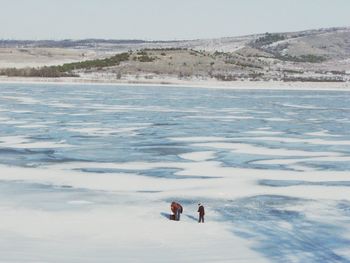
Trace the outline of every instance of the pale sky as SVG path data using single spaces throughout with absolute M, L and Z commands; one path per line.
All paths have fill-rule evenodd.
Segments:
M 171 40 L 206 38 L 245 35 L 255 33 L 293 31 L 326 27 L 350 26 L 350 0 L 171 0 L 32 0 L 0 0 L 0 39 L 68 39 L 97 38 L 120 39 Z

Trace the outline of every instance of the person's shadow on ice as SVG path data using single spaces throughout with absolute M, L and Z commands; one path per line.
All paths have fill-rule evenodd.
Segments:
M 170 215 L 169 213 L 161 212 L 160 215 L 167 219 L 169 219 Z M 193 221 L 198 221 L 198 218 L 194 217 L 196 216 L 188 215 L 189 214 L 185 215 L 190 219 L 195 220 Z
M 191 215 L 186 215 L 187 217 L 195 221 L 199 221 L 197 220 L 199 219 Z
M 170 218 L 170 214 L 169 213 L 161 212 L 160 215 L 168 219 Z

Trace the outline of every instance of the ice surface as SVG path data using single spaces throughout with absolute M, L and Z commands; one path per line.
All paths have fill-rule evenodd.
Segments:
M 339 91 L 284 91 L 232 90 L 185 88 L 66 85 L 0 84 L 0 236 L 1 262 L 256 262 L 350 262 L 350 197 L 349 193 L 350 149 L 348 93 Z M 183 204 L 184 211 L 181 222 L 168 221 L 169 205 L 173 199 Z M 197 224 L 197 202 L 203 203 L 206 208 L 206 224 Z

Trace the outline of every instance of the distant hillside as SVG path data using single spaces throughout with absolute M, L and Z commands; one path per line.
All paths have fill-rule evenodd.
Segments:
M 259 39 L 249 44 L 252 46 L 276 56 L 286 57 L 294 57 L 299 58 L 305 56 L 312 56 L 326 59 L 342 59 L 350 57 L 350 28 L 333 28 L 331 29 L 326 29 L 306 31 L 291 33 L 268 34 L 268 35 Z M 267 41 L 258 41 L 264 39 Z
M 314 81 L 350 81 L 350 28 L 329 28 L 323 29 L 294 32 L 269 33 L 236 37 L 175 41 L 114 40 L 93 39 L 56 41 L 50 40 L 32 41 L 0 40 L 0 74 L 11 76 L 30 76 L 57 77 L 66 76 L 121 79 L 166 78 L 208 79 L 213 78 L 224 81 L 251 80 Z
M 109 49 L 114 51 L 123 50 L 127 48 L 132 50 L 146 48 L 183 48 L 200 49 L 208 51 L 216 51 L 233 52 L 237 50 L 248 46 L 252 47 L 256 47 L 270 53 L 283 55 L 288 54 L 292 56 L 298 56 L 308 54 L 332 57 L 337 57 L 348 56 L 350 52 L 350 27 L 348 28 L 331 28 L 296 32 L 278 33 L 269 33 L 270 39 L 266 39 L 266 34 L 261 34 L 236 37 L 229 37 L 213 39 L 184 40 L 172 41 L 159 41 L 133 40 L 94 39 L 72 40 L 68 39 L 64 40 L 0 40 L 0 48 L 78 48 Z M 264 37 L 266 42 L 258 40 Z M 277 36 L 281 38 L 274 38 Z

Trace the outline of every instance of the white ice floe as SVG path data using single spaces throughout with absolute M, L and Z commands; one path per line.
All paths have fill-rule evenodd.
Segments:
M 30 149 L 51 148 L 55 148 L 72 147 L 72 145 L 66 144 L 65 141 L 52 142 L 50 141 L 33 141 L 28 138 L 24 136 L 2 136 L 4 137 L 0 137 L 0 147 L 19 149 Z
M 311 167 L 308 163 L 316 162 L 320 163 L 325 162 L 331 163 L 344 162 L 350 162 L 350 156 L 324 156 L 322 157 L 306 157 L 302 158 L 284 159 L 274 159 L 260 160 L 252 161 L 251 163 L 263 165 L 282 165 L 287 167 L 291 169 L 302 171 L 315 171 L 319 170 L 315 167 Z
M 265 160 L 261 160 L 253 161 L 252 163 L 258 164 L 275 165 L 289 165 L 294 164 L 300 162 L 350 162 L 350 156 L 322 156 L 320 157 L 311 157 L 287 159 L 277 159 Z
M 0 98 L 4 99 L 9 100 L 15 101 L 22 104 L 39 104 L 40 102 L 40 101 L 31 97 L 17 96 L 2 96 L 4 95 L 0 96 Z
M 285 122 L 292 121 L 292 119 L 286 118 L 279 118 L 275 117 L 272 117 L 268 118 L 261 118 L 266 121 L 277 122 Z
M 170 140 L 184 142 L 216 142 L 229 140 L 227 138 L 223 137 L 215 137 L 199 136 L 196 136 L 192 137 L 177 137 L 169 138 Z
M 244 132 L 248 134 L 267 135 L 277 135 L 284 134 L 284 132 L 275 131 L 263 130 L 253 130 L 255 131 L 250 131 Z
M 0 121 L 3 122 L 7 122 L 11 120 L 10 118 L 6 117 L 0 117 Z
M 339 137 L 339 135 L 337 135 L 329 133 L 329 131 L 327 130 L 322 130 L 315 132 L 309 132 L 304 134 L 310 136 L 326 137 Z
M 141 130 L 147 127 L 148 126 L 143 126 L 145 127 L 130 127 L 110 128 L 91 128 L 93 127 L 87 128 L 66 128 L 67 132 L 68 131 L 95 136 L 100 136 L 118 134 L 122 135 L 133 136 L 137 134 L 136 131 Z
M 273 194 L 288 195 L 303 198 L 322 198 L 350 200 L 348 193 L 348 187 L 330 187 L 326 189 L 321 186 L 294 186 L 287 189 L 275 188 L 271 189 L 264 186 L 256 185 L 256 180 L 266 179 L 275 180 L 300 180 L 321 182 L 326 181 L 349 181 L 348 172 L 328 171 L 311 171 L 307 172 L 249 169 L 227 167 L 221 166 L 221 162 L 207 161 L 197 161 L 199 162 L 140 163 L 141 162 L 117 163 L 71 163 L 49 166 L 45 169 L 33 168 L 17 168 L 1 166 L 0 180 L 15 181 L 26 181 L 60 186 L 65 185 L 80 189 L 112 191 L 125 193 L 139 191 L 159 191 L 154 196 L 170 197 L 177 193 L 188 196 L 204 196 L 208 198 L 235 198 L 263 194 Z M 83 172 L 71 169 L 84 168 L 88 167 L 113 168 L 117 169 L 144 170 L 156 168 L 176 168 L 181 170 L 175 173 L 184 178 L 192 176 L 184 181 L 177 178 L 159 178 L 119 172 L 102 174 L 91 172 Z M 213 178 L 205 180 L 200 179 L 204 176 Z
M 60 102 L 51 102 L 47 103 L 42 103 L 42 105 L 49 106 L 49 107 L 62 108 L 76 108 L 77 106 L 72 104 Z
M 315 152 L 299 150 L 292 150 L 284 148 L 271 148 L 244 143 L 240 143 L 218 142 L 213 143 L 200 143 L 192 144 L 192 146 L 199 147 L 207 147 L 217 149 L 221 149 L 230 150 L 234 152 L 248 154 L 260 155 L 283 156 L 305 156 L 305 157 L 309 156 L 313 157 L 314 156 L 340 156 L 340 153 L 330 152 Z
M 293 104 L 283 103 L 278 104 L 285 107 L 287 107 L 299 109 L 322 109 L 322 108 L 312 105 L 299 105 Z
M 215 157 L 215 152 L 211 151 L 205 151 L 201 152 L 192 152 L 179 155 L 181 158 L 193 161 L 204 161 L 212 159 Z
M 90 104 L 85 106 L 81 106 L 78 108 L 85 109 L 90 109 L 97 110 L 100 112 L 109 113 L 118 112 L 131 112 L 135 111 L 148 112 L 177 112 L 196 113 L 200 113 L 200 111 L 196 110 L 192 110 L 174 109 L 165 107 L 157 106 L 147 106 L 141 107 L 137 106 L 121 105 L 112 105 L 100 104 L 96 103 L 94 104 Z
M 302 138 L 282 137 L 257 137 L 253 138 L 249 137 L 250 138 L 245 138 L 241 137 L 240 140 L 251 139 L 253 139 L 263 141 L 270 141 L 284 143 L 302 143 L 316 145 L 341 145 L 348 146 L 350 145 L 350 141 L 348 140 L 331 140 L 312 138 Z
M 24 124 L 22 125 L 29 123 L 26 121 L 22 121 L 9 119 L 9 121 L 3 122 L 3 124 L 10 125 L 16 125 L 20 124 L 20 125 Z
M 14 113 L 19 113 L 20 114 L 24 113 L 29 114 L 27 113 L 32 113 L 32 111 L 26 110 L 12 110 L 9 112 Z
M 41 124 L 24 124 L 22 125 L 17 125 L 18 128 L 44 128 L 48 126 Z
M 258 128 L 258 130 L 270 130 L 273 128 L 269 127 L 262 127 Z
M 223 120 L 239 120 L 250 119 L 254 119 L 254 117 L 250 116 L 242 116 L 234 115 L 222 116 L 204 115 L 199 115 L 197 116 L 188 116 L 185 118 L 194 119 L 206 119 Z

